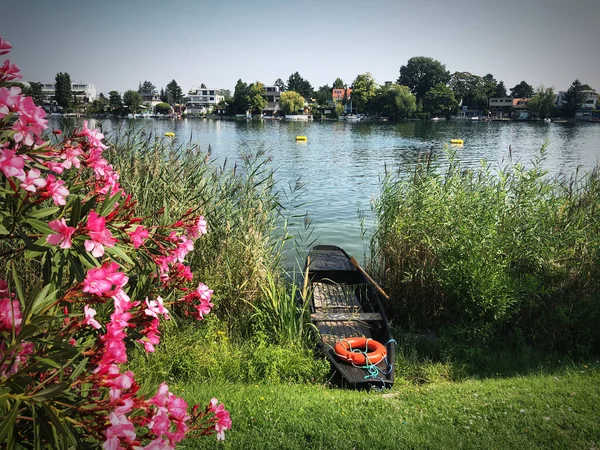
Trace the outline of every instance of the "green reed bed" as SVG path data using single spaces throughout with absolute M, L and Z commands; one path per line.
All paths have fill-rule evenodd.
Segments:
M 600 350 L 600 330 L 596 325 L 600 315 L 600 172 L 596 169 L 584 175 L 575 174 L 570 178 L 549 176 L 541 167 L 545 152 L 543 148 L 539 157 L 527 165 L 511 162 L 494 171 L 486 163 L 476 168 L 465 167 L 451 151 L 438 160 L 425 156 L 419 162 L 401 168 L 397 174 L 389 174 L 383 179 L 381 195 L 374 207 L 377 223 L 371 242 L 372 268 L 383 282 L 394 300 L 390 306 L 395 325 L 404 330 L 421 332 L 434 330 L 441 339 L 440 356 L 459 356 L 466 361 L 484 361 L 490 345 L 499 344 L 508 351 L 513 346 L 585 355 Z

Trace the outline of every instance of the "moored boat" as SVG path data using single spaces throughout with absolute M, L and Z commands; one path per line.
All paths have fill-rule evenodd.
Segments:
M 392 337 L 389 324 L 383 306 L 384 292 L 345 251 L 338 247 L 329 245 L 319 245 L 312 248 L 307 258 L 306 269 L 311 320 L 320 333 L 319 347 L 329 360 L 334 371 L 341 376 L 342 385 L 347 385 L 354 388 L 371 387 L 386 388 L 391 387 L 394 381 L 395 342 Z

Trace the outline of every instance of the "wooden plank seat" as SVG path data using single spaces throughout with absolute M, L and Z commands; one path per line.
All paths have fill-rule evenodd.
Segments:
M 364 322 L 375 321 L 381 321 L 384 319 L 380 313 L 348 312 L 327 312 L 318 312 L 311 314 L 311 320 L 320 322 L 327 321 L 360 321 Z

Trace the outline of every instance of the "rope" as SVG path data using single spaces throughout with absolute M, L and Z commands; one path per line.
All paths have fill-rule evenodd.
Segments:
M 380 369 L 376 364 L 372 364 L 369 360 L 368 351 L 368 344 L 371 338 L 367 338 L 364 352 L 362 349 L 353 349 L 350 342 L 345 339 L 340 340 L 340 342 L 345 342 L 348 346 L 348 350 L 354 353 L 360 353 L 364 354 L 366 363 L 364 366 L 355 365 L 354 362 L 350 361 L 353 367 L 359 368 L 367 371 L 368 372 L 364 377 L 365 381 L 367 379 L 379 380 L 382 384 L 381 390 L 385 390 L 385 382 L 380 375 L 386 376 L 393 372 L 393 364 L 388 363 L 387 354 L 383 360 L 387 366 L 385 370 Z M 387 349 L 388 344 L 392 343 L 396 346 L 397 342 L 393 339 L 388 340 L 384 345 Z

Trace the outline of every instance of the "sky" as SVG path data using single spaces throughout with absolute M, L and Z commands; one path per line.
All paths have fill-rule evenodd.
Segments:
M 378 83 L 397 80 L 401 66 L 414 56 L 429 56 L 442 62 L 450 72 L 465 71 L 481 76 L 490 73 L 509 88 L 524 80 L 535 87 L 542 85 L 565 91 L 576 78 L 600 91 L 600 0 L 298 0 L 160 0 L 16 0 L 3 5 L 0 34 L 14 46 L 9 60 L 18 65 L 25 81 L 53 82 L 57 72 L 69 72 L 72 82 L 95 83 L 98 92 L 136 90 L 140 82 L 149 80 L 159 89 L 174 79 L 185 91 L 204 82 L 208 88 L 233 90 L 238 78 L 248 83 L 259 81 L 271 86 L 278 77 L 285 81 L 297 70 L 315 89 L 340 77 L 348 85 L 360 74 L 370 72 Z

